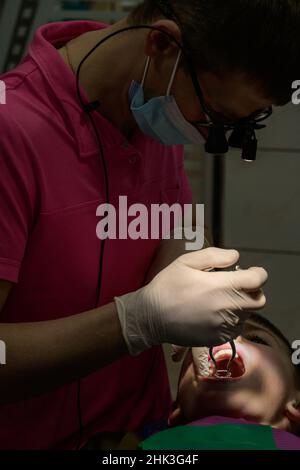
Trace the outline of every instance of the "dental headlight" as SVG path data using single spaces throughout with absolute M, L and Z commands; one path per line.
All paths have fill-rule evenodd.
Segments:
M 252 162 L 256 161 L 258 144 L 256 136 L 256 131 L 265 128 L 266 126 L 260 123 L 272 115 L 272 108 L 269 108 L 262 113 L 259 113 L 256 118 L 247 120 L 242 120 L 234 126 L 225 126 L 211 123 L 207 126 L 209 130 L 205 149 L 207 153 L 216 155 L 225 154 L 229 151 L 229 147 L 243 150 L 242 152 L 241 158 L 246 162 Z M 226 134 L 231 132 L 231 136 L 227 139 Z
M 229 144 L 227 140 L 225 131 L 223 127 L 221 126 L 213 126 L 209 128 L 209 130 L 208 137 L 205 145 L 205 149 L 206 153 L 216 155 L 221 155 L 227 153 L 229 150 Z
M 253 162 L 256 160 L 258 143 L 257 140 L 255 130 L 254 128 L 249 126 L 249 127 L 242 129 L 235 129 L 232 133 L 228 141 L 229 146 L 233 148 L 242 149 L 242 159 L 247 162 Z

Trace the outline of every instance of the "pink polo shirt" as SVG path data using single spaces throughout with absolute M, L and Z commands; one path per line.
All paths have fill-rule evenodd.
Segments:
M 105 201 L 104 178 L 98 146 L 88 118 L 79 105 L 75 88 L 75 77 L 62 60 L 55 47 L 90 30 L 97 30 L 106 26 L 95 22 L 79 21 L 45 25 L 38 30 L 27 56 L 16 69 L 2 76 L 7 88 L 7 104 L 0 106 L 0 279 L 14 282 L 14 287 L 0 316 L 2 322 L 34 322 L 61 318 L 94 309 L 98 275 L 100 243 L 96 236 L 96 227 L 99 220 L 96 216 L 97 207 Z M 132 431 L 150 422 L 167 418 L 171 398 L 162 348 L 154 348 L 134 358 L 129 356 L 82 380 L 81 405 L 84 428 L 84 443 L 97 432 Z M 191 194 L 183 167 L 183 147 L 165 147 L 146 137 L 138 129 L 130 144 L 116 127 L 95 111 L 94 117 L 103 141 L 109 176 L 111 202 L 117 204 L 120 195 L 128 195 L 128 204 L 143 203 L 148 206 L 152 203 L 191 202 Z M 73 449 L 78 440 L 77 387 L 75 383 L 33 399 L 0 408 L 0 449 Z M 101 304 L 110 303 L 114 297 L 140 288 L 160 241 L 109 240 L 106 246 Z

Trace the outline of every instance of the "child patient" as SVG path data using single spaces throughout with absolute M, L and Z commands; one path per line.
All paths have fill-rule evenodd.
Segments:
M 292 363 L 292 351 L 288 342 L 278 329 L 258 314 L 251 314 L 245 325 L 241 336 L 235 341 L 237 354 L 230 367 L 231 377 L 218 377 L 212 359 L 207 355 L 208 364 L 204 367 L 200 376 L 196 376 L 191 352 L 187 353 L 180 375 L 177 400 L 169 420 L 170 429 L 154 435 L 140 446 L 145 449 L 194 449 L 300 449 L 300 439 L 294 436 L 300 434 L 300 368 Z M 232 353 L 229 344 L 213 348 L 213 354 L 216 360 L 218 369 L 226 369 Z M 210 369 L 210 375 L 206 377 L 208 365 Z

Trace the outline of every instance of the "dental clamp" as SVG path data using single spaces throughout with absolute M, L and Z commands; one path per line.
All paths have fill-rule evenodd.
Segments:
M 209 348 L 209 353 L 210 357 L 214 364 L 216 369 L 216 376 L 219 377 L 231 377 L 231 370 L 230 372 L 231 365 L 234 360 L 236 356 L 236 348 L 235 344 L 233 340 L 232 341 L 231 339 L 230 344 L 232 351 L 232 356 L 227 365 L 227 369 L 226 370 L 222 370 L 222 369 L 218 370 L 217 362 L 214 357 L 213 352 L 213 347 Z M 218 269 L 211 268 L 206 270 L 207 272 L 214 271 L 218 271 Z M 235 271 L 240 271 L 241 269 L 239 265 L 235 266 Z
M 232 351 L 232 356 L 228 363 L 227 368 L 226 370 L 218 369 L 217 362 L 213 354 L 213 347 L 211 347 L 209 351 L 210 357 L 212 360 L 215 366 L 216 370 L 216 376 L 221 378 L 222 377 L 231 377 L 231 370 L 230 372 L 231 365 L 234 360 L 236 356 L 236 347 L 234 342 L 233 339 L 230 343 Z

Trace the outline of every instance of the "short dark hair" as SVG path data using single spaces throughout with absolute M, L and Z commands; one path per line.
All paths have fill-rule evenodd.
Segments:
M 291 358 L 294 351 L 292 348 L 290 343 L 283 333 L 270 321 L 266 318 L 259 314 L 255 312 L 251 312 L 248 321 L 252 321 L 260 326 L 261 326 L 267 329 L 283 342 L 286 346 L 287 350 L 290 354 Z M 300 389 L 300 363 L 299 365 L 295 365 L 291 363 L 294 368 L 297 387 L 298 388 Z
M 145 0 L 136 7 L 129 16 L 129 21 L 133 24 L 150 23 L 159 18 L 166 17 L 173 19 L 181 26 L 183 37 L 183 44 L 190 53 L 196 67 L 222 75 L 232 73 L 244 74 L 249 78 L 259 84 L 266 98 L 272 99 L 274 104 L 283 105 L 291 101 L 293 81 L 300 78 L 300 0 Z M 174 12 L 175 16 L 170 13 L 170 9 Z

